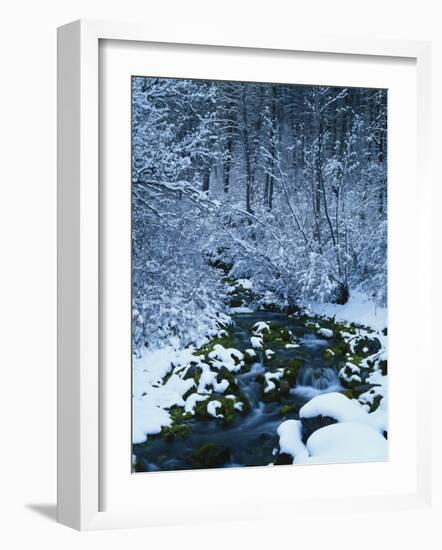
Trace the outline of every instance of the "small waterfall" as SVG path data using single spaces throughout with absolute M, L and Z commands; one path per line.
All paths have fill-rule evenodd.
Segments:
M 297 386 L 309 387 L 321 391 L 325 391 L 330 389 L 339 387 L 339 381 L 337 371 L 332 367 L 310 367 L 304 366 L 300 368 L 297 377 Z
M 241 374 L 237 377 L 239 385 L 243 394 L 246 396 L 253 410 L 260 407 L 259 399 L 261 388 L 260 384 L 253 379 L 259 374 L 265 372 L 265 368 L 261 362 L 257 362 L 252 365 L 250 369 L 247 373 Z

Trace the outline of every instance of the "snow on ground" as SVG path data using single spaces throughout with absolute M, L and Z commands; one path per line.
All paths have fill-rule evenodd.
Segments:
M 235 314 L 249 313 L 253 313 L 255 310 L 249 307 L 245 306 L 240 306 L 236 307 L 231 307 L 230 309 L 230 313 Z
M 317 334 L 326 338 L 333 338 L 333 331 L 329 329 L 325 328 L 320 328 L 317 332 Z
M 373 302 L 364 294 L 353 290 L 347 303 L 343 305 L 327 303 L 309 303 L 307 309 L 310 313 L 330 317 L 335 316 L 337 321 L 343 321 L 352 322 L 363 325 L 368 326 L 376 331 L 382 331 L 387 325 L 387 308 L 378 306 Z
M 244 363 L 242 353 L 234 348 L 225 348 L 221 345 L 216 345 L 209 355 L 210 364 L 206 363 L 203 356 L 195 356 L 193 348 L 176 350 L 172 347 L 150 350 L 145 349 L 141 358 L 133 357 L 133 443 L 141 443 L 147 440 L 147 436 L 160 433 L 163 427 L 171 426 L 172 420 L 168 411 L 173 406 L 183 407 L 185 412 L 194 414 L 197 401 L 206 401 L 212 392 L 222 394 L 230 387 L 227 379 L 218 380 L 218 372 L 223 367 L 232 372 L 238 371 Z M 201 370 L 197 388 L 193 376 L 186 377 L 186 373 L 192 365 Z M 215 405 L 210 405 L 210 409 L 216 415 Z M 184 400 L 184 396 L 189 393 L 192 389 L 196 390 Z
M 158 434 L 163 427 L 171 425 L 172 421 L 169 414 L 165 409 L 175 405 L 184 406 L 183 395 L 196 384 L 192 378 L 186 379 L 176 374 L 183 370 L 193 361 L 200 361 L 193 355 L 191 350 L 175 350 L 169 347 L 146 352 L 141 358 L 133 358 L 133 443 L 145 442 L 147 434 Z M 164 384 L 163 378 L 171 372 L 174 367 L 174 372 Z

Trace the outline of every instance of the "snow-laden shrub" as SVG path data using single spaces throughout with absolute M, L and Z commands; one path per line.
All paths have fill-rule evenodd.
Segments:
M 163 227 L 160 232 L 151 227 L 151 233 L 135 239 L 134 248 L 133 307 L 133 342 L 134 352 L 138 352 L 143 345 L 153 348 L 169 345 L 184 347 L 201 342 L 205 336 L 218 334 L 222 325 L 229 323 L 229 319 L 225 314 L 225 288 L 219 280 L 219 274 L 205 262 L 199 251 L 198 239 L 182 230 L 179 235 L 172 230 Z

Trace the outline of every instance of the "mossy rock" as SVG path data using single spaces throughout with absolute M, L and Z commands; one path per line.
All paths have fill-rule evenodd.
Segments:
M 207 406 L 210 400 L 215 400 L 219 401 L 221 405 L 217 410 L 217 414 L 221 414 L 222 418 L 215 419 L 225 426 L 231 424 L 234 420 L 236 415 L 246 415 L 250 410 L 250 405 L 247 399 L 239 392 L 236 400 L 230 399 L 221 394 L 211 393 L 213 394 L 208 395 L 206 400 L 196 402 L 195 409 L 195 417 L 202 420 L 214 420 L 215 418 L 207 412 Z M 237 401 L 243 403 L 243 411 L 236 410 L 234 406 Z
M 279 412 L 280 412 L 281 416 L 285 417 L 286 416 L 297 411 L 297 406 L 293 403 L 287 403 L 283 405 L 282 405 Z
M 228 327 L 228 328 L 224 330 L 222 335 L 213 338 L 206 344 L 195 351 L 194 355 L 203 355 L 207 357 L 214 349 L 215 345 L 221 345 L 225 348 L 230 348 L 235 347 L 232 327 Z
M 374 338 L 364 338 L 359 339 L 354 347 L 355 353 L 361 356 L 367 356 L 372 355 L 378 352 L 382 348 L 381 343 L 378 338 L 374 337 Z M 362 350 L 367 349 L 367 352 Z
M 225 367 L 221 367 L 217 375 L 216 379 L 219 384 L 223 379 L 228 380 L 229 384 L 228 389 L 225 391 L 236 395 L 239 391 L 238 383 L 234 375 Z
M 161 436 L 167 441 L 173 441 L 173 440 L 185 437 L 189 432 L 191 428 L 188 424 L 175 424 L 169 427 L 163 427 L 161 432 Z
M 341 393 L 347 397 L 349 399 L 355 399 L 357 398 L 354 392 L 350 389 L 346 389 L 346 390 L 339 392 Z
M 344 356 L 348 353 L 350 353 L 350 348 L 348 344 L 348 343 L 343 340 L 340 340 L 336 345 L 332 346 L 330 346 L 330 349 L 334 352 L 336 356 L 340 356 L 340 357 Z
M 212 418 L 207 411 L 207 405 L 210 400 L 211 400 L 211 396 L 208 395 L 206 400 L 202 401 L 197 401 L 195 404 L 195 410 L 194 408 L 195 417 L 199 419 L 206 420 L 210 418 Z
M 198 384 L 201 376 L 201 368 L 196 364 L 191 364 L 190 366 L 183 377 L 184 379 L 188 379 L 192 378 L 195 382 L 197 384 Z
M 173 424 L 181 423 L 191 418 L 193 418 L 192 417 L 191 413 L 186 413 L 182 407 L 174 406 L 169 409 L 169 414 L 173 422 Z M 195 389 L 191 389 L 192 394 L 193 393 Z
M 269 344 L 278 344 L 287 343 L 291 342 L 292 336 L 292 332 L 288 329 L 286 327 L 282 327 L 278 325 L 270 325 L 270 331 L 262 331 L 262 336 L 264 343 Z
M 279 402 L 280 398 L 280 393 L 278 385 L 276 385 L 277 386 L 273 389 L 267 392 L 262 391 L 261 401 L 265 403 Z M 272 381 L 276 384 L 279 382 L 277 380 Z
M 290 386 L 293 386 L 296 382 L 297 376 L 300 366 L 301 368 L 302 362 L 298 359 L 293 359 L 288 362 L 284 368 L 284 371 L 283 378 L 289 382 Z
M 218 468 L 223 466 L 231 460 L 230 448 L 214 443 L 207 443 L 190 454 L 188 458 L 193 467 L 198 469 L 209 468 Z
M 247 354 L 249 353 L 244 352 L 244 360 L 245 364 L 250 365 L 258 361 L 258 356 L 256 353 L 256 351 L 254 355 Z

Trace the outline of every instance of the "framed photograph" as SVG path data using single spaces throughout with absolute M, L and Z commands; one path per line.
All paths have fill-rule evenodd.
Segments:
M 58 505 L 60 522 L 80 530 L 275 516 L 326 509 L 338 501 L 341 508 L 373 509 L 428 505 L 431 491 L 427 392 L 431 351 L 430 332 L 409 343 L 409 319 L 428 318 L 430 309 L 429 226 L 430 183 L 428 176 L 430 47 L 428 43 L 335 38 L 309 40 L 284 36 L 270 45 L 256 37 L 219 36 L 209 42 L 202 36 L 161 35 L 143 26 L 78 20 L 59 29 L 58 92 L 59 124 L 59 340 Z M 422 376 L 414 376 L 419 361 Z

